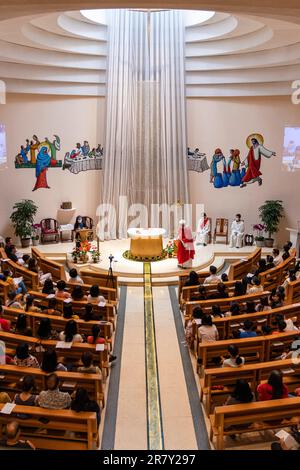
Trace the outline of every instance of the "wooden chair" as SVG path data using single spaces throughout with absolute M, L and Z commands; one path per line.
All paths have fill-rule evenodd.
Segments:
M 54 241 L 58 244 L 60 236 L 59 229 L 59 225 L 57 221 L 57 220 L 51 218 L 47 218 L 40 221 L 41 229 L 41 243 L 45 243 L 49 237 L 50 239 L 54 237 Z
M 214 232 L 214 243 L 216 243 L 217 237 L 224 238 L 225 238 L 226 242 L 226 246 L 228 243 L 228 219 L 221 218 L 217 218 L 216 220 L 216 224 Z

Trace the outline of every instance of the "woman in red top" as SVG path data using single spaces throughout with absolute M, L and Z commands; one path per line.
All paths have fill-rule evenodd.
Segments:
M 273 370 L 270 375 L 267 383 L 262 384 L 258 385 L 257 389 L 258 395 L 259 400 L 262 401 L 276 399 L 288 398 L 288 391 L 287 387 L 283 383 L 283 376 L 281 371 L 277 370 Z
M 87 337 L 87 343 L 92 344 L 105 344 L 105 339 L 101 337 L 100 336 L 100 327 L 97 325 L 93 325 L 92 330 L 92 335 Z

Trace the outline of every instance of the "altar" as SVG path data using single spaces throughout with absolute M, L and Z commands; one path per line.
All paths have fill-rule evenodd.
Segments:
M 138 228 L 130 228 L 127 233 L 130 240 L 130 252 L 131 256 L 135 257 L 146 258 L 158 257 L 162 256 L 163 252 L 163 237 L 166 233 L 166 230 L 162 228 L 152 228 L 148 229 Z

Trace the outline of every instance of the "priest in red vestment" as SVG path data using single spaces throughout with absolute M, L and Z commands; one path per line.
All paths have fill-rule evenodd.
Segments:
M 178 262 L 178 266 L 184 268 L 188 268 L 192 266 L 192 261 L 194 257 L 195 253 L 194 246 L 193 237 L 191 229 L 184 220 L 180 220 L 179 223 L 180 227 L 178 233 L 178 251 L 177 256 Z

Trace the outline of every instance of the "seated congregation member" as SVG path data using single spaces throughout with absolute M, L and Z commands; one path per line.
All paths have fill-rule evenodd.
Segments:
M 210 274 L 211 275 L 204 279 L 204 284 L 209 284 L 218 283 L 220 282 L 220 278 L 217 274 L 217 269 L 215 266 L 211 265 L 209 269 Z
M 7 256 L 8 254 L 8 253 L 10 249 L 10 248 L 13 244 L 12 239 L 11 237 L 6 237 L 5 240 L 5 244 L 4 249 Z
M 10 320 L 7 320 L 3 318 L 3 315 L 4 311 L 3 306 L 0 299 L 0 331 L 2 331 L 9 332 L 10 330 L 11 324 Z
M 255 327 L 254 323 L 250 320 L 246 319 L 243 326 L 243 329 L 240 330 L 240 334 L 239 337 L 241 338 L 245 338 L 256 337 L 257 335 L 256 330 L 255 332 Z
M 236 316 L 241 314 L 241 312 L 240 307 L 238 302 L 231 302 L 230 308 L 228 312 L 225 313 L 225 316 Z
M 210 295 L 209 295 L 208 299 L 219 299 L 228 298 L 229 296 L 226 285 L 223 283 L 219 282 L 217 285 L 217 292 Z
M 44 283 L 47 279 L 51 279 L 52 277 L 51 273 L 43 273 L 43 272 L 39 267 L 37 260 L 34 258 L 30 258 L 28 262 L 28 268 L 29 270 L 38 274 L 38 276 L 40 284 L 44 284 Z
M 272 251 L 273 258 L 273 262 L 275 267 L 281 263 L 282 263 L 283 260 L 281 255 L 279 249 L 275 248 Z
M 292 244 L 289 240 L 283 247 L 283 254 L 287 254 L 289 258 L 291 256 L 291 252 Z
M 288 398 L 288 391 L 287 387 L 283 382 L 283 373 L 279 370 L 273 370 L 270 375 L 267 383 L 262 383 L 258 385 L 257 389 L 258 397 L 259 401 L 264 401 L 268 400 L 277 399 Z
M 63 318 L 68 319 L 79 319 L 79 316 L 75 315 L 73 311 L 73 308 L 71 303 L 68 303 L 64 302 L 63 307 Z
M 17 318 L 16 325 L 15 323 L 14 333 L 20 335 L 32 337 L 33 336 L 32 331 L 32 329 L 28 326 L 27 321 L 27 317 L 25 313 L 20 313 Z
M 90 399 L 87 390 L 81 387 L 80 387 L 76 389 L 75 396 L 71 403 L 71 407 L 70 405 L 71 410 L 78 412 L 95 412 L 96 414 L 97 426 L 99 426 L 100 422 L 100 410 L 99 406 L 96 401 Z
M 91 303 L 85 305 L 85 311 L 83 316 L 83 320 L 87 322 L 90 321 L 94 320 L 93 308 L 93 304 L 89 304 Z
M 226 283 L 224 282 L 229 282 L 229 279 L 227 273 L 223 273 L 221 276 L 221 282 Z
M 242 246 L 243 239 L 245 230 L 244 222 L 241 218 L 241 214 L 236 214 L 235 220 L 232 222 L 231 226 L 230 243 L 230 247 L 241 248 Z
M 285 321 L 283 320 L 279 320 L 276 324 L 276 329 L 272 331 L 272 334 L 276 334 L 285 332 L 286 330 L 287 325 Z
M 198 336 L 201 342 L 204 343 L 213 342 L 218 340 L 219 338 L 218 330 L 217 329 L 213 322 L 211 315 L 205 315 L 202 319 L 201 325 L 198 329 Z
M 25 284 L 23 280 L 19 278 L 15 278 L 11 277 L 14 276 L 10 270 L 5 270 L 4 269 L 2 277 L 1 275 L 1 280 L 10 284 L 10 289 L 16 293 L 16 294 L 20 294 L 24 295 L 27 293 L 27 289 Z
M 195 339 L 194 332 L 194 325 L 196 325 L 196 328 L 200 326 L 204 315 L 203 310 L 199 307 L 195 307 L 192 312 L 192 316 L 189 319 L 186 326 L 185 330 L 185 334 L 186 340 L 188 344 L 191 348 Z
M 263 287 L 261 284 L 260 278 L 256 276 L 253 276 L 251 280 L 251 282 L 248 286 L 247 294 L 254 294 L 256 293 L 263 292 Z
M 238 379 L 236 382 L 234 389 L 230 396 L 226 399 L 225 405 L 232 405 L 246 403 L 250 403 L 254 401 L 255 401 L 255 397 L 251 390 L 250 386 L 249 386 L 248 382 L 242 379 Z
M 81 286 L 82 285 L 77 285 L 73 287 L 72 294 L 71 293 L 72 300 L 77 301 L 85 301 L 87 300 L 87 296 L 85 295 L 83 290 Z
M 14 358 L 14 362 L 16 366 L 23 367 L 29 367 L 38 368 L 40 367 L 37 358 L 32 355 L 30 355 L 29 351 L 29 347 L 27 343 L 21 343 L 17 346 L 16 350 L 16 354 Z
M 284 430 L 290 437 L 285 438 L 283 437 L 281 438 L 277 441 L 271 443 L 271 450 L 275 450 L 275 451 L 279 450 L 283 451 L 290 450 L 300 450 L 300 433 L 297 427 L 291 427 L 288 433 L 284 428 Z
M 245 288 L 242 282 L 240 281 L 236 281 L 234 285 L 234 290 L 233 297 L 237 297 L 245 295 L 246 291 L 245 292 Z
M 46 317 L 41 319 L 36 335 L 38 339 L 44 340 L 53 339 L 57 339 L 58 335 L 57 331 L 53 330 L 52 327 L 51 320 Z
M 105 339 L 101 337 L 100 333 L 101 331 L 99 325 L 93 325 L 92 330 L 92 335 L 88 336 L 87 339 L 87 343 L 92 344 L 105 344 Z M 109 354 L 109 361 L 110 363 L 116 360 L 118 358 L 117 357 L 111 354 Z
M 274 260 L 273 256 L 269 255 L 267 255 L 266 260 L 266 270 L 273 269 L 275 267 Z
M 16 405 L 25 406 L 35 406 L 37 398 L 37 397 L 38 396 L 33 393 L 35 389 L 35 383 L 34 376 L 30 375 L 26 375 L 23 379 L 22 381 L 21 388 L 21 392 L 16 394 L 13 401 Z M 25 419 L 30 416 L 22 414 L 24 415 L 22 415 L 18 414 L 18 418 Z
M 271 310 L 271 305 L 270 307 L 268 297 L 264 297 L 260 298 L 259 302 L 255 308 L 256 311 L 258 312 L 267 311 Z
M 82 337 L 78 332 L 77 325 L 76 321 L 72 320 L 70 320 L 66 323 L 64 331 L 60 332 L 59 335 L 59 339 L 60 341 L 71 342 L 75 342 L 80 343 L 84 342 Z
M 285 327 L 283 330 L 284 331 L 293 331 L 298 330 L 297 326 L 295 326 L 294 321 L 297 321 L 297 317 L 289 318 L 285 318 L 284 315 L 279 313 L 280 314 L 276 314 L 275 319 L 275 325 L 277 325 L 281 322 L 284 322 L 286 326 Z
M 42 311 L 48 315 L 52 315 L 59 316 L 63 313 L 61 311 L 57 309 L 57 300 L 55 297 L 48 299 L 48 307 Z
M 77 269 L 74 268 L 69 271 L 69 275 L 70 277 L 68 282 L 70 283 L 79 284 L 83 284 L 83 280 L 82 279 L 79 275 Z
M 10 397 L 7 392 L 3 391 L 2 392 L 0 388 L 0 404 L 11 403 L 12 401 Z
M 296 273 L 295 269 L 291 269 L 290 268 L 289 273 L 288 277 L 285 280 L 282 285 L 284 289 L 287 289 L 288 285 L 292 282 L 296 281 L 297 279 Z
M 60 362 L 59 361 L 58 363 L 56 350 L 52 348 L 50 348 L 45 351 L 44 352 L 42 360 L 41 368 L 44 372 L 51 373 L 57 371 L 67 371 L 67 368 Z
M 17 250 L 15 246 L 15 245 L 12 244 L 8 246 L 6 252 L 7 255 L 10 260 L 16 263 L 18 263 L 18 259 L 19 259 L 17 255 Z
M 198 291 L 198 293 L 192 293 L 191 296 L 191 300 L 207 300 L 207 296 L 205 287 L 202 285 L 200 285 Z
M 55 373 L 51 373 L 46 380 L 46 384 L 47 390 L 42 392 L 38 395 L 37 402 L 40 407 L 50 409 L 65 409 L 70 407 L 71 403 L 71 398 L 68 392 L 61 392 L 59 389 L 59 378 Z
M 244 312 L 242 313 L 249 314 L 255 313 L 256 309 L 255 310 L 256 305 L 255 307 L 255 302 L 253 301 L 247 301 L 245 307 Z
M 71 297 L 70 293 L 66 291 L 66 282 L 63 280 L 61 280 L 57 282 L 57 289 L 55 294 L 56 298 L 61 299 L 68 299 Z
M 5 427 L 4 438 L 0 440 L 0 446 L 4 446 L 11 449 L 35 450 L 35 446 L 31 441 L 27 440 L 20 440 L 21 431 L 19 423 L 15 420 L 7 423 Z
M 42 293 L 50 295 L 54 295 L 55 294 L 55 290 L 54 285 L 52 279 L 46 279 L 43 286 Z
M 99 374 L 102 378 L 102 373 L 99 367 L 93 365 L 93 356 L 91 352 L 87 351 L 82 354 L 81 359 L 83 366 L 78 367 L 78 372 L 82 373 Z
M 199 245 L 201 244 L 205 246 L 208 244 L 209 240 L 209 234 L 211 230 L 210 223 L 210 221 L 206 214 L 207 213 L 203 213 L 199 221 L 197 229 L 196 240 L 196 244 Z
M 281 307 L 284 305 L 285 295 L 285 290 L 282 285 L 277 288 L 272 289 L 270 297 L 270 304 L 272 309 Z
M 254 276 L 257 277 L 262 273 L 266 271 L 267 269 L 267 264 L 266 259 L 262 258 L 258 261 L 257 269 L 255 271 Z
M 190 271 L 188 278 L 185 283 L 184 285 L 185 287 L 190 286 L 195 286 L 199 285 L 199 280 L 197 272 L 193 271 Z
M 237 346 L 233 344 L 232 344 L 228 346 L 228 352 L 230 356 L 228 359 L 224 359 L 223 362 L 222 367 L 239 367 L 243 365 L 244 365 L 245 361 L 244 357 L 239 356 L 239 351 Z
M 6 302 L 6 307 L 14 308 L 23 310 L 23 306 L 20 300 L 20 295 L 19 295 L 14 291 L 9 291 L 7 296 L 8 298 Z
M 41 309 L 35 306 L 34 305 L 34 300 L 35 300 L 34 296 L 30 295 L 27 295 L 26 299 L 25 308 L 24 307 L 25 312 L 41 312 Z
M 90 303 L 95 303 L 99 304 L 101 302 L 106 303 L 106 302 L 105 298 L 101 295 L 100 294 L 100 289 L 98 285 L 93 285 L 92 287 L 91 285 L 89 296 L 88 294 L 87 301 Z
M 219 305 L 212 305 L 211 310 L 211 315 L 214 317 L 224 317 L 224 314 L 223 314 Z

